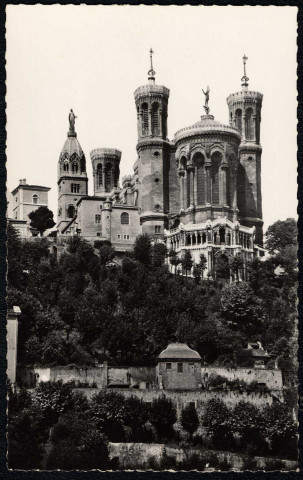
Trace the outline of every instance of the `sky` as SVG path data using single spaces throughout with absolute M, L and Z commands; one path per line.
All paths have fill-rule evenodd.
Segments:
M 149 49 L 153 48 L 157 84 L 164 85 L 170 89 L 168 113 L 168 137 L 172 140 L 176 131 L 197 122 L 204 113 L 202 88 L 210 87 L 210 112 L 218 120 L 228 124 L 228 111 L 226 99 L 229 94 L 240 90 L 243 73 L 242 57 L 246 53 L 249 88 L 263 93 L 261 133 L 262 155 L 262 189 L 264 230 L 275 221 L 297 216 L 297 122 L 296 59 L 297 7 L 255 6 L 210 6 L 82 6 L 58 5 L 10 5 L 6 6 L 7 74 L 7 188 L 9 192 L 18 185 L 19 179 L 26 178 L 27 183 L 51 187 L 49 194 L 49 208 L 57 215 L 57 162 L 68 132 L 68 112 L 72 108 L 77 116 L 76 123 L 77 136 L 85 154 L 89 181 L 89 194 L 93 193 L 92 169 L 89 154 L 92 149 L 100 147 L 117 148 L 122 151 L 120 180 L 125 175 L 132 173 L 132 166 L 136 160 L 137 126 L 134 92 L 138 86 L 146 84 L 149 67 Z

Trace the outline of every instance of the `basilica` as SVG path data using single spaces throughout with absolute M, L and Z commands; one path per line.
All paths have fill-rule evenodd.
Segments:
M 148 75 L 148 83 L 138 87 L 134 93 L 138 129 L 137 156 L 132 175 L 123 177 L 120 185 L 120 171 L 121 151 L 115 148 L 95 148 L 90 153 L 93 172 L 94 194 L 89 197 L 85 155 L 78 140 L 75 128 L 75 116 L 72 110 L 69 115 L 69 129 L 58 163 L 58 220 L 57 229 L 59 237 L 78 235 L 93 243 L 96 240 L 109 240 L 118 253 L 132 249 L 136 236 L 145 232 L 155 240 L 165 242 L 168 250 L 173 249 L 180 259 L 189 249 L 195 262 L 199 262 L 200 254 L 204 254 L 207 260 L 206 274 L 212 272 L 219 256 L 228 262 L 238 254 L 244 262 L 239 278 L 246 278 L 246 264 L 255 256 L 263 255 L 262 241 L 263 233 L 261 185 L 261 155 L 260 132 L 262 93 L 249 90 L 246 69 L 247 56 L 243 57 L 244 71 L 241 90 L 228 96 L 229 126 L 217 121 L 209 112 L 209 87 L 205 93 L 205 113 L 194 125 L 188 126 L 176 132 L 173 141 L 167 138 L 169 88 L 156 84 L 151 52 L 151 65 Z

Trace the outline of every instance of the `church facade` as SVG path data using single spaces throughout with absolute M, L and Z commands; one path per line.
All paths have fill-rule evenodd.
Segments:
M 137 158 L 133 174 L 122 179 L 122 185 L 119 185 L 121 152 L 114 148 L 95 148 L 90 154 L 93 172 L 94 194 L 89 197 L 87 187 L 86 160 L 75 131 L 75 117 L 71 109 L 69 118 L 70 128 L 59 158 L 58 171 L 58 234 L 62 236 L 79 235 L 91 241 L 99 239 L 111 241 L 117 252 L 127 251 L 133 247 L 136 236 L 146 232 L 156 241 L 162 241 L 181 258 L 189 249 L 195 262 L 199 263 L 200 254 L 204 254 L 207 260 L 206 274 L 212 272 L 219 256 L 229 263 L 236 255 L 240 255 L 244 263 L 240 276 L 245 279 L 245 265 L 256 255 L 262 254 L 263 222 L 262 218 L 260 129 L 262 102 L 262 94 L 248 89 L 248 78 L 246 74 L 246 59 L 244 55 L 244 73 L 241 91 L 228 95 L 229 125 L 224 125 L 209 114 L 209 87 L 205 93 L 205 113 L 196 124 L 179 130 L 171 141 L 167 137 L 169 89 L 156 83 L 151 55 L 151 67 L 148 73 L 148 83 L 137 88 L 134 94 L 137 117 L 138 140 L 137 145 Z

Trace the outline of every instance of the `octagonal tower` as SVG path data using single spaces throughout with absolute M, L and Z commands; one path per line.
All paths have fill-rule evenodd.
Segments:
M 140 219 L 143 233 L 147 233 L 152 236 L 163 237 L 164 227 L 166 220 L 166 216 L 169 210 L 169 200 L 168 196 L 169 187 L 168 168 L 170 156 L 170 145 L 167 139 L 167 113 L 169 93 L 169 89 L 164 86 L 155 85 L 155 71 L 153 70 L 152 57 L 153 50 L 150 51 L 151 64 L 151 68 L 148 73 L 148 84 L 138 87 L 134 93 L 137 112 L 138 138 L 137 148 L 138 156 L 138 175 L 140 180 L 138 202 Z
M 97 148 L 92 150 L 90 154 L 92 165 L 93 171 L 94 191 L 94 195 L 98 196 L 102 196 L 111 192 L 113 188 L 117 188 L 119 185 L 120 165 L 121 155 L 121 151 L 116 149 L 108 148 Z
M 246 74 L 246 64 L 247 58 L 244 54 L 243 60 L 244 64 L 244 75 L 242 78 L 242 90 L 238 92 L 230 94 L 227 99 L 229 113 L 230 125 L 238 129 L 241 134 L 241 143 L 239 149 L 239 158 L 240 162 L 238 170 L 238 197 L 239 219 L 243 225 L 256 228 L 256 243 L 262 246 L 263 242 L 262 196 L 261 191 L 261 160 L 262 148 L 260 142 L 260 128 L 262 103 L 263 95 L 256 91 L 252 91 L 248 90 L 248 78 Z

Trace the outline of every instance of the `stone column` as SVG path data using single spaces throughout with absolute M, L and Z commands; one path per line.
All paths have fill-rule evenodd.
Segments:
M 162 108 L 160 111 L 160 108 L 158 112 L 159 118 L 159 136 L 163 137 L 162 126 Z
M 191 242 L 191 246 L 193 246 L 193 235 L 191 232 L 190 236 Z
M 227 168 L 228 168 L 227 164 L 223 164 L 221 168 L 222 174 L 221 172 L 222 184 L 222 203 L 223 205 L 227 205 Z
M 194 167 L 191 166 L 189 169 L 190 177 L 190 206 L 193 206 L 194 204 Z
M 211 163 L 207 163 L 205 164 L 206 178 L 206 202 L 207 204 L 211 204 Z
M 197 166 L 195 166 L 194 175 L 194 204 L 196 205 L 198 204 L 197 193 Z
M 242 137 L 243 141 L 246 141 L 246 115 L 243 115 L 242 118 Z
M 103 189 L 105 192 L 105 165 L 103 165 L 102 168 L 102 183 Z
M 184 170 L 181 170 L 180 172 L 179 170 L 180 188 L 180 209 L 184 209 L 185 208 L 184 197 Z
M 252 115 L 253 123 L 253 137 L 252 139 L 255 143 L 256 141 L 256 131 L 257 127 L 256 122 L 256 114 L 254 114 Z
M 148 109 L 148 117 L 149 135 L 152 136 L 152 111 L 150 107 Z

